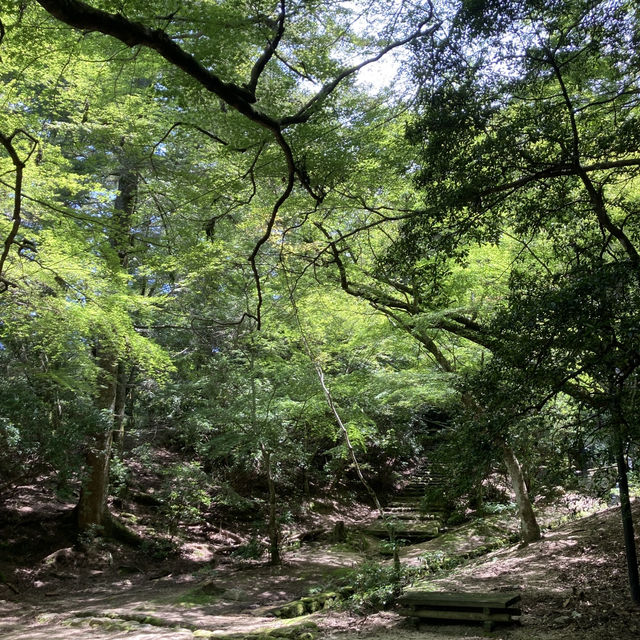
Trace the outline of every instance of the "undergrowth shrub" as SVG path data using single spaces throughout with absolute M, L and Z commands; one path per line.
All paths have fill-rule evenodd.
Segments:
M 247 543 L 239 546 L 232 551 L 232 556 L 248 560 L 256 560 L 260 559 L 268 547 L 256 534 L 253 534 Z
M 178 556 L 180 553 L 180 548 L 177 542 L 168 538 L 153 538 L 143 540 L 141 547 L 141 551 L 146 555 L 156 560 L 165 560 L 169 558 Z
M 165 521 L 167 531 L 175 535 L 180 524 L 197 524 L 203 521 L 203 510 L 211 505 L 208 476 L 202 469 L 198 462 L 173 464 L 163 471 L 164 479 L 161 490 L 161 498 L 162 502 L 161 511 Z
M 517 505 L 513 502 L 504 503 L 500 502 L 485 502 L 482 507 L 483 512 L 488 515 L 495 515 L 507 513 L 513 513 L 517 511 Z
M 391 606 L 402 592 L 403 588 L 419 576 L 419 569 L 412 567 L 384 565 L 374 561 L 367 561 L 352 570 L 346 582 L 354 588 L 354 593 L 349 600 L 350 606 L 359 611 L 383 609 Z
M 493 543 L 484 545 L 462 555 L 451 555 L 441 550 L 426 552 L 420 556 L 420 565 L 408 567 L 397 562 L 393 564 L 383 564 L 373 561 L 366 562 L 347 572 L 343 582 L 354 589 L 354 593 L 345 603 L 351 608 L 361 612 L 389 608 L 401 594 L 405 587 L 420 580 L 448 571 L 473 558 L 484 555 L 517 540 L 517 534 L 513 539 L 508 536 Z
M 127 488 L 130 476 L 130 472 L 124 461 L 119 456 L 113 456 L 110 463 L 109 473 L 110 479 L 110 490 L 112 495 L 118 497 L 122 497 L 126 495 Z

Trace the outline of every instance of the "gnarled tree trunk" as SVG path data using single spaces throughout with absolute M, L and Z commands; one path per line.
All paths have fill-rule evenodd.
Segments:
M 528 543 L 536 541 L 541 538 L 541 533 L 540 528 L 537 522 L 529 496 L 521 466 L 512 448 L 506 444 L 502 445 L 503 458 L 512 483 L 512 487 L 514 491 L 520 520 L 521 532 L 521 538 L 523 542 Z

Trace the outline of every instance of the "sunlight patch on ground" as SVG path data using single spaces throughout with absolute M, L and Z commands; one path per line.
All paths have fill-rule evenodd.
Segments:
M 195 562 L 211 562 L 215 556 L 210 545 L 201 543 L 188 543 L 183 545 L 182 550 L 182 555 L 188 560 Z

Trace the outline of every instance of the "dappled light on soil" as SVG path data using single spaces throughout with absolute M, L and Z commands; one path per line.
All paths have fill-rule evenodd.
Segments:
M 549 530 L 542 541 L 522 547 L 515 545 L 471 559 L 442 576 L 423 582 L 428 590 L 479 591 L 519 591 L 522 595 L 523 627 L 501 627 L 488 637 L 478 626 L 453 624 L 422 624 L 419 629 L 393 611 L 357 615 L 339 610 L 323 611 L 286 622 L 272 617 L 273 608 L 323 587 L 334 572 L 353 567 L 365 557 L 362 553 L 340 549 L 338 545 L 313 543 L 291 550 L 281 568 L 237 561 L 201 562 L 199 571 L 183 572 L 178 564 L 166 568 L 171 571 L 160 578 L 136 573 L 124 579 L 107 570 L 92 578 L 62 580 L 51 574 L 41 587 L 24 587 L 20 594 L 6 594 L 1 604 L 0 634 L 4 640 L 80 640 L 88 635 L 97 640 L 163 640 L 192 638 L 198 629 L 212 637 L 257 632 L 310 620 L 320 627 L 319 638 L 342 640 L 446 640 L 500 638 L 515 640 L 563 640 L 572 636 L 588 640 L 633 638 L 639 621 L 626 597 L 622 552 L 618 538 L 618 513 L 613 509 Z M 462 544 L 465 554 L 470 546 L 486 544 L 486 536 L 472 534 L 462 539 L 463 526 L 457 539 L 453 536 L 405 548 L 404 555 L 412 561 L 431 547 Z M 610 612 L 603 619 L 603 607 Z

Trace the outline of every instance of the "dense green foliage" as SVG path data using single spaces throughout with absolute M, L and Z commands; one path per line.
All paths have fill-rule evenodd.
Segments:
M 125 495 L 131 467 L 153 468 L 153 448 L 170 451 L 161 498 L 169 532 L 203 520 L 212 505 L 250 512 L 257 503 L 277 547 L 276 519 L 286 518 L 282 495 L 294 502 L 332 487 L 365 485 L 388 491 L 398 474 L 423 456 L 430 411 L 447 417 L 439 430 L 451 477 L 446 498 L 452 506 L 481 505 L 484 479 L 506 469 L 513 484 L 526 541 L 540 536 L 528 493 L 573 480 L 589 466 L 618 464 L 631 575 L 634 563 L 630 513 L 624 497 L 628 458 L 637 456 L 640 298 L 639 15 L 635 3 L 626 0 L 406 2 L 327 2 L 320 0 L 185 2 L 2 1 L 0 119 L 0 473 L 5 492 L 22 476 L 54 473 L 60 491 L 79 491 L 79 526 L 108 526 L 108 481 L 111 462 L 112 494 Z M 403 74 L 391 88 L 368 87 L 357 79 L 393 54 Z

